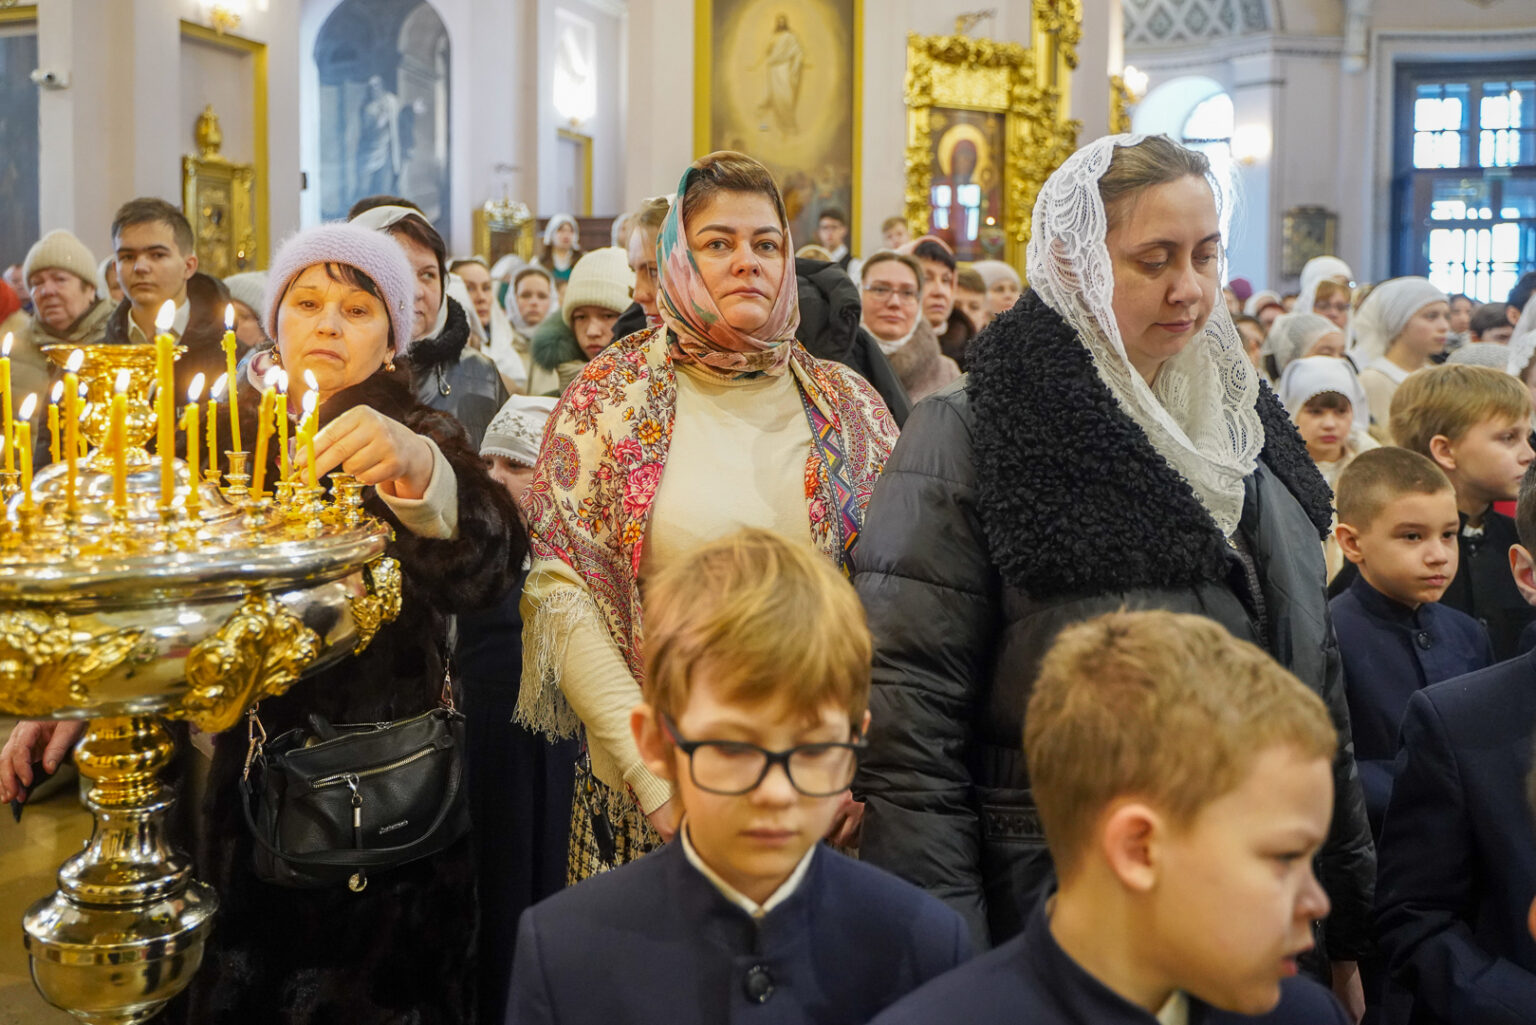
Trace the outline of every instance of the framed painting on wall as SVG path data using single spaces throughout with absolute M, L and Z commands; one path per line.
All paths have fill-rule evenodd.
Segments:
M 781 186 L 795 247 L 816 241 L 815 230 L 822 210 L 837 208 L 849 219 L 850 238 L 858 238 L 859 218 L 857 195 L 862 116 L 862 0 L 695 0 L 695 156 L 722 149 L 743 151 L 767 165 Z

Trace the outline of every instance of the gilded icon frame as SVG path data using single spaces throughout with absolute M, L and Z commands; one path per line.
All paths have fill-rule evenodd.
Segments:
M 1033 0 L 1030 46 L 955 35 L 927 37 L 909 34 L 905 94 L 907 112 L 905 215 L 914 237 L 930 232 L 932 172 L 935 155 L 933 132 L 935 110 L 975 111 L 1003 116 L 1005 143 L 1002 164 L 1003 205 L 1002 209 L 1003 259 L 1022 270 L 1030 229 L 1030 217 L 1034 201 L 1047 176 L 1076 149 L 1081 122 L 1068 118 L 1070 74 L 1077 67 L 1082 15 L 1081 0 Z

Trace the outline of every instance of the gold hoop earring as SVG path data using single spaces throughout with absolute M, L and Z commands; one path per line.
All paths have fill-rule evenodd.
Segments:
M 392 359 L 389 359 L 384 365 L 385 372 L 392 373 L 396 372 L 396 366 Z

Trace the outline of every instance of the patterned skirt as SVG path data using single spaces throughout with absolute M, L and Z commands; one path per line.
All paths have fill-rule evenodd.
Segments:
M 661 838 L 630 794 L 609 787 L 593 775 L 588 755 L 584 752 L 577 763 L 567 866 L 567 885 L 574 885 L 586 879 L 632 861 L 661 846 Z

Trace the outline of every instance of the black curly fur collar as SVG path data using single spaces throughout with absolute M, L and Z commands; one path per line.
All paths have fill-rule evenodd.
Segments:
M 470 337 L 470 329 L 467 316 L 459 303 L 452 298 L 444 296 L 449 306 L 444 328 L 437 336 L 412 342 L 404 359 L 418 375 L 441 363 L 452 364 L 457 363 Z
M 1228 551 L 1224 538 L 1185 480 L 1157 453 L 1141 428 L 1125 414 L 1093 368 L 1091 356 L 1064 320 L 1030 291 L 971 344 L 967 394 L 976 426 L 973 435 L 980 515 L 993 556 L 1006 582 L 1038 600 L 1068 595 L 1150 587 L 1183 587 L 1226 580 Z M 1331 525 L 1330 493 L 1282 406 L 1265 384 L 1256 405 L 1267 437 L 1260 458 L 1301 504 L 1321 536 Z

